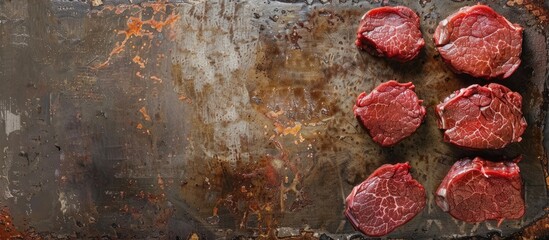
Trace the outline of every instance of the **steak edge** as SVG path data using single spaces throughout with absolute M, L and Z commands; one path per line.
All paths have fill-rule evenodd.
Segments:
M 454 164 L 436 191 L 436 203 L 443 211 L 447 212 L 455 218 L 467 222 L 479 222 L 487 220 L 497 220 L 501 223 L 504 219 L 518 219 L 523 216 L 525 209 L 525 205 L 522 192 L 522 182 L 518 165 L 516 164 L 521 158 L 517 158 L 514 162 L 492 162 L 478 157 L 472 160 L 470 159 L 464 159 L 459 161 Z
M 382 236 L 387 234 L 414 218 L 425 206 L 426 196 L 424 187 L 411 176 L 409 172 L 410 166 L 407 162 L 393 165 L 389 164 L 383 165 L 376 170 L 364 181 L 360 184 L 354 187 L 352 191 L 346 199 L 346 205 L 345 214 L 355 229 L 369 236 Z

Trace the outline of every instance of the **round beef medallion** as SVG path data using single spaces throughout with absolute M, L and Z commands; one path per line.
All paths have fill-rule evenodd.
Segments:
M 402 6 L 391 7 L 387 6 L 372 9 L 364 14 L 361 20 L 357 33 L 357 38 L 355 43 L 357 47 L 366 51 L 373 55 L 383 57 L 400 62 L 406 62 L 416 58 L 425 44 L 420 28 L 419 16 L 410 8 Z
M 367 130 L 372 139 L 383 147 L 393 146 L 416 131 L 423 121 L 427 110 L 421 105 L 423 101 L 419 99 L 414 91 L 415 87 L 411 82 L 405 83 L 399 83 L 395 80 L 391 80 L 381 84 L 368 94 L 364 92 L 359 95 L 353 110 L 355 115 Z
M 369 236 L 382 236 L 387 234 L 414 218 L 425 207 L 426 201 L 426 195 L 424 187 L 409 174 L 410 165 L 406 162 L 393 165 L 389 164 L 383 165 L 376 170 L 364 181 L 353 189 L 346 199 L 346 205 L 345 214 L 354 228 Z

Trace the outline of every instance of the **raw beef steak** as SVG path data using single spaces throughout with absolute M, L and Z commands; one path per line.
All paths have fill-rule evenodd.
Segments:
M 354 187 L 351 193 L 346 199 L 346 205 L 345 214 L 354 227 L 356 229 L 369 236 L 380 236 L 388 234 L 398 227 L 409 221 L 415 216 L 424 208 L 426 200 L 425 188 L 412 177 L 409 172 L 410 167 L 408 163 L 400 163 L 393 165 L 387 164 L 383 165 L 372 173 L 366 180 L 359 185 Z
M 525 130 L 527 123 L 521 112 L 522 98 L 520 94 L 512 91 L 506 87 L 495 83 L 492 83 L 485 86 L 480 86 L 475 84 L 457 91 L 445 99 L 442 103 L 438 104 L 435 110 L 438 120 L 438 124 L 439 128 L 444 130 L 444 140 L 462 147 L 478 149 L 500 149 L 512 142 L 519 142 L 522 140 L 521 136 Z
M 519 173 L 519 167 L 515 162 L 519 162 L 520 157 L 513 162 L 491 162 L 478 157 L 472 160 L 470 159 L 464 159 L 457 162 L 453 165 L 436 192 L 436 203 L 443 211 L 448 212 L 455 218 L 463 221 L 472 222 L 479 222 L 487 220 L 492 220 L 517 219 L 523 216 L 525 209 L 525 204 L 522 196 L 522 182 Z
M 445 62 L 449 64 L 453 70 L 459 73 L 466 73 L 476 77 L 489 79 L 496 78 L 507 78 L 517 69 L 521 62 L 520 57 L 522 49 L 522 34 L 523 28 L 517 24 L 513 24 L 489 7 L 484 5 L 476 5 L 471 7 L 464 7 L 444 20 L 440 22 L 433 36 L 436 48 Z
M 405 83 L 399 83 L 393 80 L 378 85 L 370 94 L 362 93 L 358 96 L 356 104 L 353 109 L 355 115 L 367 130 L 373 140 L 383 146 L 392 146 L 409 136 L 419 127 L 424 118 L 426 111 L 422 105 L 422 100 L 419 100 L 414 91 L 415 87 L 411 82 Z
M 365 50 L 374 55 L 379 56 L 383 56 L 397 61 L 404 62 L 409 61 L 416 57 L 425 43 L 422 36 L 419 26 L 419 18 L 415 12 L 409 8 L 400 6 L 394 7 L 381 7 L 373 9 L 365 13 L 362 18 L 357 33 L 357 38 L 355 44 L 361 49 Z

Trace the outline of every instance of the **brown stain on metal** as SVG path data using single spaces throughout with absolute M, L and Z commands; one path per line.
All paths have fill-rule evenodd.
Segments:
M 147 112 L 146 107 L 143 107 L 139 109 L 139 111 L 142 115 L 145 121 L 150 121 L 148 122 L 152 121 L 150 116 Z
M 150 76 L 150 79 L 154 81 L 156 83 L 162 83 L 162 79 L 158 77 L 153 75 L 154 76 Z
M 26 239 L 24 233 L 21 232 L 14 226 L 12 218 L 9 210 L 7 207 L 3 207 L 0 211 L 0 239 Z
M 313 144 L 322 144 L 323 153 L 341 151 L 340 144 L 335 137 L 322 139 L 304 133 L 308 127 L 324 123 L 338 113 L 345 114 L 348 109 L 341 109 L 331 94 L 332 86 L 329 81 L 349 70 L 340 63 L 326 67 L 319 63 L 323 60 L 311 48 L 317 47 L 311 39 L 319 42 L 326 41 L 326 34 L 358 18 L 361 13 L 357 9 L 341 14 L 324 9 L 311 11 L 308 21 L 300 23 L 291 28 L 291 34 L 279 38 L 287 43 L 273 43 L 267 35 L 262 37 L 258 57 L 258 66 L 262 67 L 261 71 L 249 73 L 248 77 L 259 77 L 258 86 L 249 86 L 251 96 L 257 97 L 258 103 L 251 105 L 268 119 L 267 132 L 275 133 L 271 142 L 279 152 L 273 156 L 268 154 L 260 160 L 253 159 L 249 162 L 238 161 L 234 166 L 226 162 L 212 164 L 215 174 L 210 174 L 205 166 L 203 172 L 210 179 L 199 192 L 210 192 L 219 190 L 219 201 L 212 210 L 213 215 L 222 214 L 223 210 L 230 209 L 240 225 L 244 224 L 246 229 L 259 230 L 263 238 L 270 238 L 284 212 L 299 211 L 310 204 L 306 196 L 307 189 L 301 187 L 307 176 L 297 164 L 304 159 L 296 159 L 294 153 L 302 148 L 292 146 L 291 142 L 296 140 L 303 133 L 307 141 L 317 140 Z M 180 64 L 173 64 L 171 70 L 174 87 L 178 87 L 179 100 L 192 102 L 190 98 L 197 99 L 198 105 L 202 96 L 195 96 L 193 81 L 186 79 L 193 76 L 184 76 Z M 160 3 L 152 3 L 156 5 L 143 4 L 136 7 L 127 7 L 113 8 L 118 15 L 132 9 L 140 11 L 141 7 L 147 7 L 163 15 L 168 9 Z M 160 204 L 166 198 L 161 194 L 150 194 L 143 191 L 136 198 L 147 201 L 152 207 Z M 139 31 L 124 31 L 123 35 L 132 34 L 140 34 L 147 26 L 140 17 L 141 24 L 135 26 Z M 295 195 L 300 192 L 304 197 L 298 201 L 285 201 L 284 194 Z M 210 165 L 212 160 L 192 158 L 198 162 L 194 168 Z M 341 125 L 333 125 L 319 128 L 324 131 L 342 129 Z M 258 217 L 260 223 L 256 225 L 247 225 L 252 215 Z M 137 218 L 144 216 L 138 207 L 132 207 L 132 212 Z M 165 180 L 158 178 L 156 183 L 160 189 L 164 190 Z M 159 32 L 165 27 L 151 23 L 150 28 Z M 211 142 L 212 136 L 202 136 L 197 141 Z M 438 82 L 436 86 L 446 89 L 452 88 L 443 83 Z M 310 234 L 304 233 L 305 238 L 294 237 L 290 239 L 310 238 Z M 186 180 L 181 188 L 189 188 L 189 184 Z M 131 35 L 132 39 L 146 35 Z M 305 187 L 312 188 L 316 181 Z M 286 70 L 294 75 L 287 77 Z M 203 202 L 192 206 L 204 206 Z M 334 164 L 330 169 L 340 167 Z M 283 47 L 289 42 L 290 48 Z M 191 179 L 193 183 L 200 180 Z M 137 126 L 144 127 L 140 122 Z M 308 179 L 316 180 L 315 176 Z M 362 174 L 363 169 L 357 173 Z M 360 65 L 354 67 L 365 67 Z
M 549 21 L 549 12 L 544 6 L 544 1 L 542 0 L 510 0 L 505 3 L 509 6 L 519 6 L 524 8 L 539 20 L 539 23 L 543 24 L 547 24 Z
M 122 41 L 116 42 L 115 46 L 111 51 L 105 61 L 93 67 L 95 70 L 107 66 L 113 57 L 124 51 L 129 40 L 135 37 L 141 37 L 146 36 L 150 39 L 154 38 L 154 32 L 159 33 L 167 26 L 173 25 L 180 17 L 174 11 L 167 15 L 167 8 L 170 7 L 175 10 L 175 6 L 165 1 L 158 1 L 154 3 L 144 3 L 140 5 L 124 5 L 126 4 L 106 7 L 97 13 L 101 14 L 105 11 L 114 10 L 116 14 L 121 14 L 130 9 L 137 9 L 137 13 L 132 13 L 132 16 L 129 16 L 126 22 L 127 28 L 117 33 L 125 36 Z M 153 11 L 149 19 L 143 19 L 143 12 L 149 10 Z M 149 47 L 151 46 L 149 41 Z
M 266 115 L 270 112 L 283 110 L 291 120 L 301 122 L 317 122 L 326 117 L 323 113 L 335 113 L 340 109 L 331 102 L 328 95 L 330 91 L 326 87 L 327 80 L 321 68 L 313 62 L 321 61 L 310 54 L 301 50 L 289 50 L 285 54 L 280 52 L 280 48 L 270 47 L 262 51 L 266 58 L 258 57 L 264 59 L 259 62 L 257 69 L 266 77 L 264 81 L 265 85 L 250 87 L 250 95 L 261 99 L 261 104 L 253 104 L 254 108 Z M 282 76 L 292 75 L 296 77 L 291 78 Z
M 5 240 L 22 240 L 20 239 L 29 240 L 33 240 L 52 239 L 47 237 L 43 237 L 44 233 L 38 233 L 31 227 L 23 231 L 21 231 L 14 225 L 12 216 L 8 207 L 5 206 L 0 208 L 0 239 Z
M 322 60 L 315 52 L 316 42 L 322 42 L 326 37 L 326 32 L 332 32 L 343 24 L 350 22 L 349 19 L 360 16 L 361 12 L 354 10 L 349 10 L 339 13 L 325 8 L 314 10 L 307 14 L 307 19 L 297 22 L 290 27 L 291 31 L 282 39 L 286 44 L 275 41 L 271 38 L 259 37 L 263 43 L 256 56 L 257 62 L 256 72 L 249 75 L 266 79 L 258 81 L 266 84 L 250 88 L 250 95 L 260 97 L 262 105 L 253 105 L 265 114 L 270 111 L 283 110 L 290 114 L 291 119 L 302 122 L 316 122 L 335 114 L 340 111 L 339 107 L 333 102 L 330 93 L 334 90 L 329 84 L 330 79 L 340 74 L 345 74 L 346 69 L 337 63 L 327 68 L 321 65 Z M 315 39 L 312 42 L 304 39 Z
M 141 57 L 136 55 L 132 60 L 134 63 L 138 64 L 140 68 L 145 68 L 145 65 L 146 61 L 144 61 Z
M 215 224 L 219 217 L 220 209 L 226 209 L 238 218 L 238 227 L 243 230 L 253 230 L 258 232 L 260 238 L 269 238 L 273 236 L 278 223 L 277 219 L 286 212 L 296 211 L 312 203 L 304 192 L 302 184 L 302 174 L 282 144 L 276 136 L 270 140 L 278 151 L 277 155 L 266 155 L 259 159 L 249 162 L 237 161 L 235 165 L 221 160 L 211 169 L 214 173 L 207 185 L 222 193 L 212 210 L 212 217 Z M 292 135 L 300 130 L 298 126 L 288 129 L 288 134 Z M 255 217 L 255 221 L 248 221 L 251 216 Z M 282 131 L 281 136 L 285 136 Z
M 173 84 L 177 90 L 178 98 L 181 102 L 182 101 L 189 103 L 192 103 L 192 100 L 197 96 L 193 95 L 195 94 L 193 83 L 193 81 L 187 81 L 184 77 L 182 68 L 180 64 L 172 64 L 171 69 L 171 76 Z
M 189 236 L 188 240 L 200 240 L 199 236 L 195 233 L 193 233 Z
M 544 239 L 543 237 L 549 236 L 549 214 L 546 213 L 546 214 L 536 221 L 530 225 L 526 227 L 516 234 L 515 234 L 510 238 L 517 239 Z
M 236 166 L 231 166 L 226 162 L 220 161 L 213 167 L 214 175 L 210 181 L 212 186 L 219 186 L 222 196 L 218 199 L 216 204 L 212 211 L 214 217 L 218 217 L 219 209 L 223 208 L 227 210 L 238 217 L 238 227 L 241 229 L 253 229 L 258 231 L 262 235 L 267 235 L 274 230 L 276 215 L 280 210 L 280 206 L 278 203 L 279 195 L 278 186 L 282 180 L 281 177 L 274 168 L 273 161 L 277 161 L 275 157 L 266 156 L 258 161 L 250 163 L 237 162 Z M 257 218 L 257 223 L 249 223 L 248 219 L 253 215 Z

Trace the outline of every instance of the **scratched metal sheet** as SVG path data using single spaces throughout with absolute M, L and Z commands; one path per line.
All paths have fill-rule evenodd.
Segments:
M 154 239 L 231 239 L 238 236 L 274 238 L 350 238 L 358 236 L 343 215 L 345 196 L 381 164 L 409 161 L 412 166 L 412 175 L 426 187 L 427 207 L 413 220 L 387 236 L 397 238 L 444 238 L 478 236 L 544 236 L 548 231 L 537 232 L 525 226 L 543 226 L 548 217 L 546 131 L 548 53 L 547 48 L 547 4 L 540 1 L 483 1 L 511 20 L 525 27 L 522 64 L 513 76 L 502 83 L 523 95 L 523 110 L 529 125 L 521 142 L 500 151 L 468 151 L 442 143 L 442 133 L 437 129 L 433 108 L 454 90 L 483 81 L 451 73 L 437 54 L 430 39 L 438 22 L 459 8 L 477 2 L 416 0 L 402 1 L 315 0 L 299 1 L 213 1 L 73 0 L 19 0 L 0 2 L 0 122 L 6 131 L 0 131 L 0 144 L 2 148 L 0 188 L 1 221 L 9 224 L 0 231 L 0 238 L 15 237 Z M 520 154 L 525 156 L 520 164 L 525 189 L 526 213 L 521 220 L 469 224 L 455 220 L 438 208 L 433 201 L 433 192 L 454 162 L 462 157 L 483 156 L 495 159 L 508 159 Z M 382 148 L 373 143 L 354 118 L 351 110 L 356 96 L 389 79 L 412 81 L 428 109 L 426 120 L 414 135 L 392 148 Z M 406 64 L 395 64 L 359 51 L 353 45 L 358 21 L 364 12 L 374 7 L 401 4 L 418 11 L 426 44 L 418 59 Z

